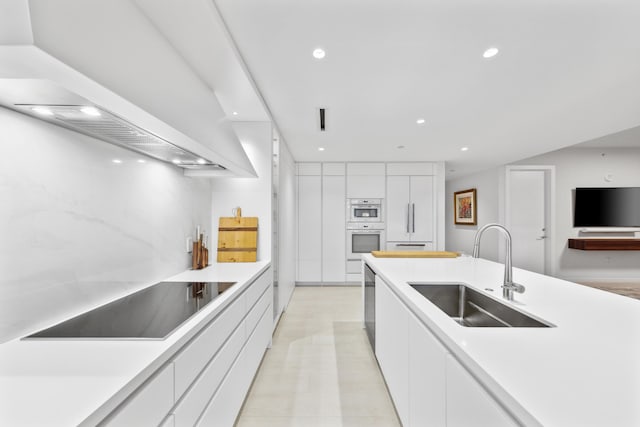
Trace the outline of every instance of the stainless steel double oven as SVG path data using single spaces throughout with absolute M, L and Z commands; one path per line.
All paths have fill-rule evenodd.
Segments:
M 381 249 L 385 243 L 385 228 L 383 214 L 383 207 L 382 199 L 349 199 L 347 210 L 347 260 L 360 260 L 362 254 Z

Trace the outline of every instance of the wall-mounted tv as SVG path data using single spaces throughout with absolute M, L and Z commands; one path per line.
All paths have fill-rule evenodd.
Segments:
M 574 218 L 574 227 L 640 227 L 640 187 L 619 187 L 617 188 L 576 188 L 575 193 Z

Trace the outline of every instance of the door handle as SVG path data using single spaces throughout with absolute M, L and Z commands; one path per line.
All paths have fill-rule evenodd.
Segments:
M 542 236 L 541 236 L 535 239 L 538 240 L 542 240 L 548 237 L 544 235 Z
M 412 232 L 415 233 L 415 203 L 412 203 Z
M 394 246 L 401 247 L 424 247 L 427 245 L 424 243 L 414 243 L 416 244 L 408 243 L 398 243 Z
M 407 204 L 407 213 L 406 228 L 406 232 L 409 233 L 410 231 L 410 206 L 411 205 Z

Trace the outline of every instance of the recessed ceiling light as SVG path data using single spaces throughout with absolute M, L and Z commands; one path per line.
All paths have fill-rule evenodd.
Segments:
M 318 147 L 318 151 L 325 151 L 325 148 L 323 147 Z
M 101 116 L 101 114 L 99 110 L 97 108 L 89 106 L 85 106 L 80 109 L 81 112 L 87 115 L 95 117 Z
M 419 124 L 423 124 L 425 123 L 425 119 L 421 118 L 420 118 L 416 120 L 416 123 Z
M 180 164 L 181 162 L 181 160 L 179 159 L 174 159 L 171 161 L 175 164 Z
M 467 147 L 462 147 L 460 150 L 464 152 L 464 151 L 468 151 L 470 149 Z
M 201 158 L 200 157 L 197 161 L 198 164 L 206 164 L 206 160 L 205 160 Z
M 233 111 L 232 114 L 232 115 L 237 116 L 238 114 L 238 112 L 237 111 Z
M 112 162 L 116 164 L 121 164 L 122 162 L 122 160 L 118 159 L 113 159 Z
M 313 52 L 313 56 L 317 59 L 321 59 L 325 57 L 326 53 L 323 49 L 319 48 L 316 48 Z
M 146 160 L 142 159 L 138 159 L 137 162 L 140 163 L 146 163 Z
M 484 51 L 483 56 L 485 58 L 491 58 L 497 55 L 499 51 L 499 49 L 495 47 L 491 47 Z
M 403 149 L 406 147 L 404 145 L 401 145 L 397 146 L 397 149 Z
M 43 107 L 35 107 L 31 109 L 38 114 L 45 116 L 50 116 L 54 115 L 54 114 L 49 108 Z

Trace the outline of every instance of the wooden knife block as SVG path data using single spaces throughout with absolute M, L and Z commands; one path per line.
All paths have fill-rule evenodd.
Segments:
M 192 269 L 197 270 L 205 268 L 208 264 L 208 249 L 204 247 L 203 242 L 201 237 L 201 239 L 193 243 L 192 256 Z

